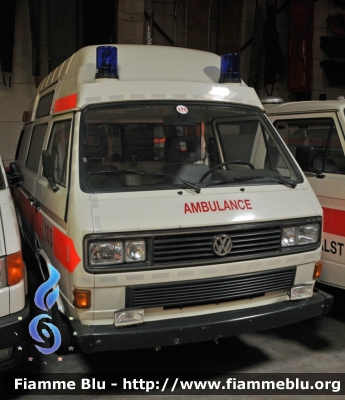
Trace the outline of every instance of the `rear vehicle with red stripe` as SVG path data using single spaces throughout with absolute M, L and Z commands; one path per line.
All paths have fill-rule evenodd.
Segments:
M 306 175 L 322 206 L 324 214 L 322 248 L 323 269 L 318 282 L 340 288 L 345 290 L 345 230 L 344 226 L 345 216 L 345 142 L 344 138 L 345 126 L 345 102 L 342 97 L 337 100 L 317 101 L 309 101 L 294 103 L 285 103 L 277 105 L 266 105 L 267 114 L 287 145 Z
M 220 56 L 195 50 L 150 46 L 91 46 L 80 50 L 47 76 L 40 86 L 23 130 L 12 172 L 23 178 L 15 191 L 23 234 L 37 255 L 43 275 L 47 279 L 49 263 L 58 270 L 60 295 L 52 311 L 53 322 L 62 331 L 62 352 L 76 341 L 84 352 L 163 346 L 218 338 L 282 325 L 321 315 L 330 308 L 332 297 L 313 288 L 320 269 L 322 210 L 308 182 L 265 115 L 254 90 L 241 81 L 233 55 Z

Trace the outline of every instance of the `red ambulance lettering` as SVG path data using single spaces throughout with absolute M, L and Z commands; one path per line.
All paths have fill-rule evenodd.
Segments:
M 238 203 L 239 208 L 242 210 L 246 209 L 245 208 L 245 204 L 243 200 L 239 200 Z
M 224 201 L 224 210 L 229 209 L 227 210 L 231 210 L 232 209 L 228 202 L 226 201 Z
M 217 211 L 217 204 L 214 204 L 217 202 L 212 201 L 214 202 L 210 202 L 209 200 L 208 204 L 211 211 L 213 212 Z
M 195 203 L 197 204 L 191 203 L 192 213 L 197 212 L 202 212 L 200 203 L 199 202 Z
M 53 248 L 53 228 L 51 224 L 47 222 L 44 218 L 43 221 L 43 240 L 47 243 L 50 248 Z
M 251 210 L 252 206 L 249 199 L 242 200 L 224 200 L 222 205 L 218 201 L 198 202 L 184 203 L 184 214 L 193 213 L 202 213 L 222 211 L 243 210 Z
M 193 213 L 192 209 L 189 207 L 187 203 L 185 203 L 184 206 L 184 214 L 191 213 Z
M 209 210 L 208 204 L 205 202 L 201 202 L 201 204 L 203 212 L 208 212 Z
M 246 205 L 247 210 L 248 209 L 252 209 L 250 202 L 250 200 L 249 199 L 245 199 L 244 201 Z
M 238 210 L 238 205 L 237 207 L 236 201 L 234 201 L 230 200 L 231 209 L 233 210 L 234 209 Z

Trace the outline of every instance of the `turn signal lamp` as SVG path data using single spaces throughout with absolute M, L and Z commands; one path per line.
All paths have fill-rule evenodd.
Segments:
M 23 279 L 24 279 L 24 265 L 21 252 L 19 252 L 7 256 L 7 278 L 8 286 L 12 286 L 18 283 Z
M 321 261 L 317 262 L 315 264 L 314 270 L 313 279 L 316 279 L 320 277 L 322 269 L 322 265 L 323 265 Z
M 96 50 L 96 79 L 103 78 L 118 79 L 117 62 L 117 48 L 113 46 L 98 46 Z
M 83 309 L 92 307 L 91 306 L 91 291 L 89 290 L 74 289 L 73 292 L 74 299 L 73 300 L 73 305 L 78 308 L 83 308 Z
M 224 83 L 228 82 L 235 83 L 241 83 L 240 64 L 240 53 L 228 53 L 221 55 L 221 69 L 220 74 L 219 83 Z

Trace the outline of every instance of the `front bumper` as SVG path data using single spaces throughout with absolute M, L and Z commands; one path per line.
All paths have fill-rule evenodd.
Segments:
M 295 301 L 288 301 L 241 310 L 191 317 L 155 321 L 126 327 L 117 328 L 113 325 L 98 325 L 90 326 L 79 324 L 81 323 L 73 319 L 72 324 L 74 330 L 77 334 L 77 338 L 80 349 L 85 353 L 90 353 L 102 351 L 124 350 L 142 348 L 157 347 L 219 339 L 225 337 L 234 336 L 246 333 L 265 330 L 294 323 L 325 314 L 329 311 L 333 303 L 333 296 L 321 291 L 316 291 L 313 297 L 307 299 Z
M 20 362 L 22 351 L 20 348 L 23 348 L 24 344 L 29 332 L 28 327 L 30 319 L 30 306 L 28 298 L 26 298 L 26 302 L 24 308 L 18 312 L 0 318 L 0 349 L 4 349 L 13 346 L 13 350 L 10 357 L 0 361 L 0 371 L 14 367 Z

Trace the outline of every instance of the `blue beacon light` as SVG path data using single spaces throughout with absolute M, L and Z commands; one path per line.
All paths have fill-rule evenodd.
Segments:
M 237 83 L 241 83 L 240 64 L 240 53 L 229 53 L 221 55 L 221 69 L 220 74 L 219 83 L 224 83 L 228 82 Z
M 117 48 L 113 46 L 98 46 L 96 50 L 96 79 L 101 78 L 105 78 L 118 79 L 117 62 Z

